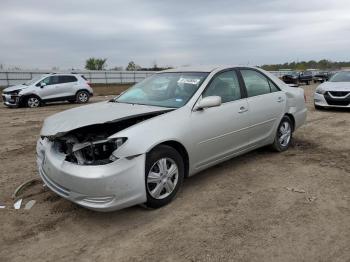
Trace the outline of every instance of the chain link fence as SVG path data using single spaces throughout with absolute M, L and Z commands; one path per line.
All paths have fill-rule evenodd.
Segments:
M 136 83 L 151 75 L 155 73 L 155 71 L 72 71 L 67 71 L 58 73 L 71 73 L 84 75 L 90 83 L 95 84 L 127 84 Z M 0 71 L 0 86 L 5 87 L 15 85 L 22 84 L 34 78 L 39 77 L 44 74 L 55 73 L 51 71 Z
M 157 72 L 154 71 L 91 71 L 83 70 L 81 71 L 73 71 L 59 72 L 62 73 L 72 73 L 84 75 L 88 79 L 90 83 L 95 84 L 130 84 L 139 82 L 145 78 Z M 22 84 L 34 78 L 39 77 L 44 74 L 55 73 L 52 71 L 0 71 L 0 87 L 5 87 L 15 85 Z M 280 77 L 287 72 L 282 71 L 270 71 L 278 77 Z

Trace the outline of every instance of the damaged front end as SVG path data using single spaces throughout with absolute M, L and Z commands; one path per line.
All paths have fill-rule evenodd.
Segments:
M 58 151 L 66 155 L 65 160 L 69 162 L 75 163 L 79 165 L 102 165 L 110 163 L 118 159 L 112 153 L 119 148 L 128 138 L 124 138 L 108 139 L 103 134 L 100 136 L 90 136 L 80 142 L 77 137 L 72 135 L 66 136 L 55 140 L 55 145 Z
M 118 158 L 112 154 L 127 141 L 127 137 L 113 138 L 109 138 L 114 134 L 131 126 L 161 114 L 160 112 L 134 117 L 133 118 L 115 122 L 110 122 L 101 124 L 97 124 L 83 127 L 73 130 L 65 134 L 55 137 L 46 137 L 52 142 L 55 149 L 58 153 L 66 155 L 64 160 L 78 165 L 104 165 L 116 161 Z

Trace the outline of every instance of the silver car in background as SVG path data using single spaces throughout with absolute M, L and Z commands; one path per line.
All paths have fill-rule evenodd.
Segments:
M 315 92 L 314 97 L 314 105 L 316 109 L 328 108 L 331 107 L 346 108 L 350 108 L 350 71 L 343 71 L 337 73 L 330 78 L 329 81 L 323 83 L 318 86 Z
M 271 145 L 278 151 L 287 150 L 291 142 L 293 132 L 305 122 L 307 112 L 302 88 L 291 88 L 271 74 L 258 68 L 246 67 L 203 67 L 201 68 L 184 68 L 162 71 L 135 85 L 119 96 L 112 100 L 71 109 L 54 115 L 45 120 L 41 132 L 41 137 L 37 143 L 37 162 L 41 178 L 50 189 L 65 198 L 87 208 L 102 211 L 116 210 L 138 204 L 143 204 L 152 208 L 160 207 L 170 202 L 176 195 L 186 177 L 191 176 L 209 167 L 262 146 Z
M 9 107 L 15 107 L 24 106 L 32 108 L 38 107 L 48 102 L 65 101 L 81 103 L 87 103 L 93 94 L 93 90 L 90 86 L 86 78 L 82 75 L 65 73 L 61 74 L 52 73 L 50 74 L 45 74 L 35 78 L 23 84 L 9 87 L 3 90 L 2 96 L 4 104 Z

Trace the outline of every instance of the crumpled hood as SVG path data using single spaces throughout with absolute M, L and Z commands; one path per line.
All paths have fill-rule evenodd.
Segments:
M 28 87 L 27 85 L 22 85 L 23 84 L 19 85 L 11 86 L 9 87 L 4 89 L 3 92 L 12 92 L 10 91 L 20 90 L 24 89 Z
M 318 86 L 318 88 L 322 89 L 326 91 L 350 91 L 350 82 L 325 82 Z
M 145 115 L 151 113 L 173 110 L 170 108 L 142 105 L 136 105 L 123 103 L 109 102 L 100 102 L 63 111 L 53 115 L 45 119 L 41 132 L 41 136 L 46 136 L 50 137 L 59 136 L 78 128 L 96 124 L 101 124 L 109 122 L 117 122 L 135 116 Z

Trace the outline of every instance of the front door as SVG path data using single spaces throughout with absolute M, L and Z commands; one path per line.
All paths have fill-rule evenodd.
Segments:
M 214 96 L 220 96 L 222 100 L 222 104 L 218 107 L 214 107 L 192 112 L 191 117 L 190 125 L 191 134 L 193 138 L 194 158 L 192 160 L 196 170 L 201 169 L 231 157 L 236 153 L 241 151 L 249 145 L 249 138 L 247 132 L 247 128 L 249 124 L 249 110 L 246 98 L 243 98 L 236 71 L 230 70 L 222 72 L 215 76 L 203 93 L 201 97 Z
M 56 86 L 58 83 L 58 76 L 56 75 L 51 75 L 53 76 L 49 76 L 40 81 L 36 86 L 36 88 L 38 88 L 37 92 L 41 99 L 44 100 L 49 100 L 55 97 L 57 91 Z M 40 85 L 45 82 L 45 86 Z

